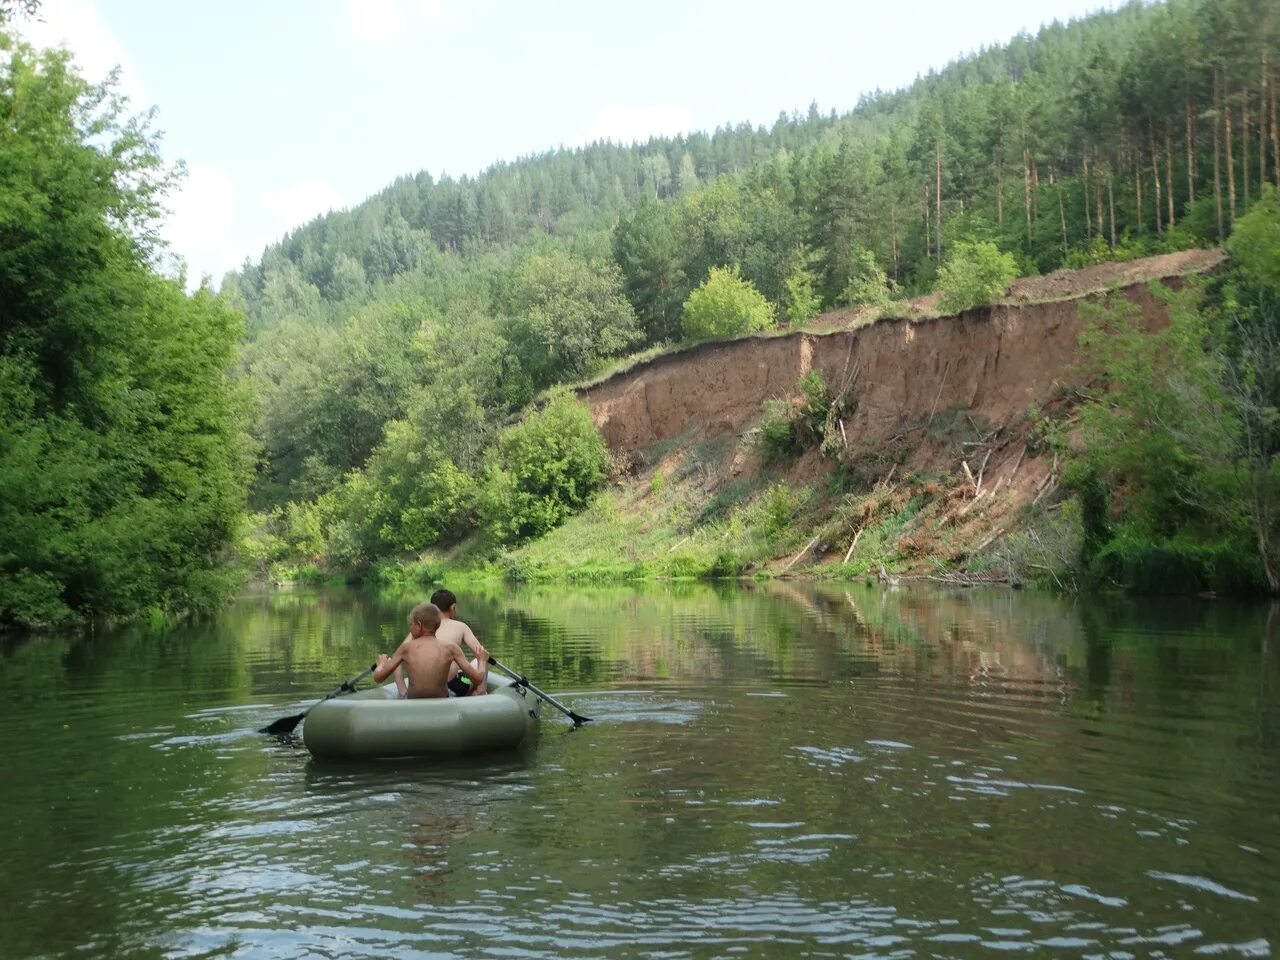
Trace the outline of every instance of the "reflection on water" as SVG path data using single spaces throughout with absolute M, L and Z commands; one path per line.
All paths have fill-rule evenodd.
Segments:
M 887 590 L 774 582 L 760 585 L 489 589 L 464 595 L 460 611 L 495 653 L 596 721 L 576 731 L 548 710 L 539 736 L 519 754 L 442 762 L 313 763 L 303 747 L 258 736 L 265 722 L 303 707 L 398 641 L 413 596 L 378 597 L 342 591 L 247 596 L 211 623 L 9 643 L 0 652 L 0 799 L 8 828 L 0 834 L 1 954 L 229 956 L 979 956 L 1001 951 L 1064 956 L 1269 956 L 1280 947 L 1280 613 L 1274 608 L 1193 601 L 1077 602 L 1004 591 Z

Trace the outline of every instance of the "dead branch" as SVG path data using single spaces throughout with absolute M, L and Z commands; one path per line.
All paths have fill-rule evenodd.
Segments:
M 807 553 L 817 542 L 820 537 L 816 536 L 783 568 L 783 574 L 787 571 Z
M 979 553 L 1000 536 L 1004 534 L 1003 528 L 998 528 L 972 552 L 975 554 Z
M 1027 448 L 1024 442 L 1024 446 L 1019 454 L 1012 470 L 1008 475 L 1008 480 L 1011 484 L 1016 475 L 1023 459 L 1027 451 Z
M 975 490 L 975 496 L 980 495 L 985 468 L 992 454 L 992 449 L 988 449 L 986 454 L 979 469 Z
M 1056 488 L 1056 479 L 1051 473 L 1047 479 L 1049 481 L 1043 485 L 1033 500 L 1031 506 L 1034 507 L 1045 494 Z
M 862 534 L 865 527 L 859 527 L 844 557 L 843 563 L 847 564 L 858 541 Z

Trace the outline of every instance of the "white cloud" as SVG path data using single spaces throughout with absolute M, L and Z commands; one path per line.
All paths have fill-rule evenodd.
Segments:
M 197 286 L 203 274 L 210 274 L 216 283 L 226 269 L 235 265 L 236 247 L 231 233 L 235 196 L 235 189 L 231 177 L 222 168 L 196 163 L 190 167 L 180 189 L 168 198 L 170 213 L 161 229 L 173 252 L 188 263 L 188 286 Z
M 694 125 L 692 112 L 688 108 L 662 104 L 643 106 L 628 106 L 612 104 L 601 109 L 596 115 L 591 126 L 573 139 L 570 145 L 582 145 L 601 140 L 609 140 L 623 145 L 646 140 L 651 136 L 671 136 L 691 130 Z
M 150 102 L 138 72 L 124 47 L 110 30 L 93 0 L 47 0 L 40 7 L 36 19 L 17 19 L 15 24 L 19 32 L 29 43 L 41 48 L 62 46 L 71 51 L 82 74 L 92 82 L 100 82 L 116 66 L 121 67 L 120 90 L 130 98 L 135 109 L 146 108 Z
M 344 0 L 342 17 L 347 35 L 363 42 L 379 44 L 426 26 L 443 25 L 456 19 L 457 11 L 447 8 L 441 0 Z
M 260 195 L 261 208 L 269 215 L 274 225 L 278 229 L 277 236 L 332 210 L 341 209 L 347 205 L 339 193 L 329 182 L 319 178 L 306 178 L 275 190 L 263 191 Z

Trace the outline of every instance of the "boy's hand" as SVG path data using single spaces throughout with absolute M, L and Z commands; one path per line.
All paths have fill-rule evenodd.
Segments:
M 376 666 L 378 670 L 381 670 L 390 662 L 391 658 L 384 653 L 379 653 L 376 658 Z

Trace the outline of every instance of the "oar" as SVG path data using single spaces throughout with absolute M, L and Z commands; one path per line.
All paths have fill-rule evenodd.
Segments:
M 525 677 L 514 672 L 490 655 L 489 664 L 522 685 L 526 687 L 542 700 L 552 705 L 571 719 L 576 727 L 591 720 L 591 718 L 580 715 L 567 707 L 529 682 Z
M 354 692 L 357 683 L 376 669 L 377 664 L 375 663 L 358 675 L 343 683 L 322 699 L 302 713 L 280 718 L 260 730 L 261 733 L 276 736 L 282 736 L 289 733 L 319 704 L 347 692 Z

